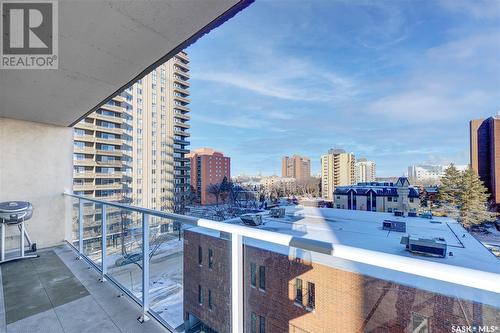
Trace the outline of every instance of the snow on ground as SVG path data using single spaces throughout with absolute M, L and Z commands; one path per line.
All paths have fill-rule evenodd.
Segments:
M 498 231 L 494 225 L 487 225 L 486 228 L 486 232 L 471 232 L 472 235 L 486 247 L 491 251 L 498 257 L 500 257 L 500 231 Z

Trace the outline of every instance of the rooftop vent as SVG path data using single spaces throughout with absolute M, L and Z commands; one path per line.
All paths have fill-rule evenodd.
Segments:
M 403 211 L 395 210 L 394 212 L 394 216 L 398 216 L 400 217 L 404 216 L 404 212 Z
M 401 221 L 396 221 L 384 220 L 383 223 L 383 230 L 393 231 L 400 232 L 406 232 L 406 223 Z
M 240 217 L 240 218 L 245 225 L 254 226 L 258 226 L 262 224 L 262 217 L 261 215 L 253 214 L 245 214 Z
M 407 249 L 411 252 L 428 256 L 436 257 L 440 257 L 442 258 L 446 257 L 447 245 L 444 239 L 442 238 L 427 239 L 423 238 L 417 238 L 409 236 L 405 236 L 401 238 L 401 244 L 405 244 Z
M 273 209 L 272 207 L 269 213 L 270 217 L 277 218 L 281 218 L 285 217 L 285 208 L 275 207 Z

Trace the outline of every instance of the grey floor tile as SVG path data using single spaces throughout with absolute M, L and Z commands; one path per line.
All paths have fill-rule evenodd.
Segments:
M 62 325 L 65 333 L 79 333 L 90 332 L 94 333 L 98 332 L 115 333 L 121 332 L 108 315 L 103 310 L 99 304 L 90 296 L 86 296 L 72 302 L 59 306 L 54 309 Z
M 54 310 L 50 308 L 50 310 L 45 311 L 21 320 L 15 322 L 7 325 L 7 333 L 32 333 L 36 332 L 51 333 L 64 333 L 63 329 L 58 319 Z

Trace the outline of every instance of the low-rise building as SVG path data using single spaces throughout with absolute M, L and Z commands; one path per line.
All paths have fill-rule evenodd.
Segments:
M 416 211 L 420 206 L 419 190 L 415 187 L 412 187 L 406 177 L 400 177 L 396 183 L 386 182 L 381 182 L 359 183 L 357 185 L 336 187 L 334 194 L 334 208 L 340 209 L 359 210 L 364 210 L 380 212 L 409 211 Z
M 412 165 L 408 167 L 408 178 L 413 181 L 426 182 L 439 182 L 443 176 L 446 169 L 451 165 L 431 165 L 419 164 L 417 165 Z M 467 169 L 469 165 L 454 165 L 459 171 L 463 171 Z
M 253 228 L 273 231 L 280 235 L 292 235 L 297 238 L 318 240 L 333 244 L 335 256 L 271 244 L 260 239 L 243 238 L 243 311 L 245 332 L 452 332 L 452 326 L 485 326 L 497 324 L 500 319 L 500 299 L 492 292 L 456 284 L 439 278 L 442 269 L 457 272 L 457 281 L 461 279 L 460 272 L 487 274 L 500 272 L 498 260 L 457 222 L 448 218 L 425 219 L 418 217 L 398 217 L 388 213 L 293 207 L 286 207 L 286 216 L 279 218 L 262 214 L 263 224 Z M 230 333 L 231 291 L 228 287 L 231 281 L 231 241 L 226 234 L 196 227 L 185 230 L 184 275 L 184 298 L 185 330 L 198 326 L 208 332 Z M 451 254 L 447 252 L 443 258 L 410 252 L 400 240 L 408 234 L 448 244 Z M 384 230 L 383 224 L 388 220 L 404 224 L 406 232 Z M 339 258 L 341 251 L 367 259 L 365 263 Z M 384 259 L 390 263 L 391 268 L 378 266 Z M 235 224 L 242 222 L 236 219 L 225 222 Z M 405 271 L 404 265 L 414 268 Z

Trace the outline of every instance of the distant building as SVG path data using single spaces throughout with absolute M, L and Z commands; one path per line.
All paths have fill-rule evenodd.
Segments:
M 265 190 L 268 193 L 272 192 L 276 189 L 280 189 L 286 191 L 295 191 L 297 184 L 297 179 L 290 177 L 285 177 L 271 176 L 269 177 L 262 177 L 260 181 L 261 188 Z
M 476 172 L 484 183 L 488 190 L 494 203 L 498 205 L 500 201 L 500 163 L 496 163 L 500 160 L 500 117 L 496 116 L 485 119 L 470 120 L 470 161 L 472 169 Z
M 381 212 L 408 211 L 415 211 L 420 207 L 419 190 L 411 185 L 406 177 L 400 177 L 396 183 L 381 183 L 377 182 L 363 183 L 358 183 L 357 185 L 336 187 L 334 194 L 334 208 L 341 209 L 373 211 Z
M 291 156 L 293 157 L 285 156 L 282 159 L 282 177 L 289 177 L 297 179 L 298 182 L 303 181 L 309 179 L 311 174 L 310 159 L 309 157 L 302 156 L 296 155 Z
M 356 183 L 367 182 L 374 182 L 376 178 L 376 163 L 373 161 L 368 161 L 366 158 L 362 158 L 355 162 L 355 175 Z
M 202 148 L 193 151 L 186 156 L 190 159 L 191 171 L 191 182 L 198 200 L 203 205 L 216 203 L 216 198 L 208 193 L 208 186 L 211 184 L 221 183 L 225 177 L 229 180 L 231 179 L 230 172 L 230 158 L 223 155 L 222 153 L 210 148 Z
M 355 185 L 355 157 L 353 153 L 347 153 L 342 149 L 330 149 L 327 154 L 321 156 L 321 183 L 322 197 L 327 200 L 333 200 L 332 194 L 337 186 Z
M 416 165 L 412 165 L 408 167 L 408 178 L 412 181 L 430 181 L 439 182 L 443 176 L 446 169 L 451 165 L 432 165 L 418 164 Z M 463 171 L 467 169 L 468 165 L 454 165 L 459 171 Z

